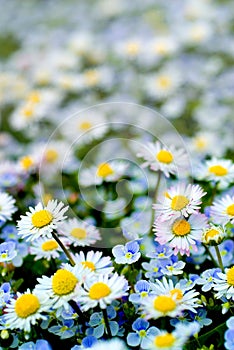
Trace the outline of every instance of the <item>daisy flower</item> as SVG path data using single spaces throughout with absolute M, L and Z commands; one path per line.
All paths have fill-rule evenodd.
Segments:
M 101 185 L 104 181 L 109 182 L 115 182 L 125 174 L 128 165 L 126 163 L 118 161 L 110 161 L 106 162 L 103 162 L 96 166 L 92 166 L 91 168 L 87 169 L 81 170 L 78 176 L 78 181 L 81 186 Z
M 176 296 L 175 300 L 177 304 L 182 306 L 184 311 L 185 310 L 189 310 L 195 313 L 196 313 L 195 307 L 196 308 L 201 306 L 196 302 L 200 299 L 196 297 L 200 294 L 194 290 L 191 290 L 191 286 L 187 286 L 183 283 L 179 281 L 179 282 L 174 285 L 173 281 L 171 279 L 167 280 L 164 276 L 161 281 L 157 280 L 156 279 L 155 283 L 151 283 L 151 287 L 152 293 L 154 293 L 157 295 L 168 295 L 173 297 Z
M 221 299 L 219 298 L 225 297 L 225 298 L 234 300 L 234 266 L 233 266 L 230 268 L 225 270 L 225 273 L 219 272 L 217 272 L 217 278 L 213 278 L 213 287 L 214 291 L 217 291 L 216 298 Z
M 81 285 L 87 277 L 88 281 L 93 273 L 79 265 L 72 266 L 68 264 L 64 264 L 62 268 L 57 270 L 51 277 L 43 276 L 37 279 L 39 283 L 35 286 L 35 290 L 49 296 L 51 305 L 53 309 L 65 308 L 67 311 L 69 308 L 69 304 L 68 302 L 72 300 L 77 301 L 78 296 L 81 290 Z
M 16 212 L 17 209 L 14 204 L 15 204 L 15 199 L 10 195 L 4 192 L 0 192 L 0 220 L 4 222 L 8 220 L 11 220 L 12 214 Z
M 158 141 L 154 143 L 148 143 L 136 156 L 144 158 L 145 162 L 143 163 L 143 167 L 149 166 L 151 170 L 156 171 L 162 171 L 167 178 L 172 174 L 176 174 L 180 170 L 185 169 L 188 165 L 188 158 L 183 149 L 177 149 L 173 146 L 165 147 Z
M 88 251 L 87 255 L 86 257 L 82 250 L 80 253 L 76 253 L 74 257 L 76 264 L 80 265 L 86 268 L 88 268 L 96 273 L 101 274 L 108 274 L 112 272 L 114 268 L 111 266 L 112 264 L 111 258 L 109 256 L 107 257 L 102 257 L 102 252 L 96 251 L 97 252 L 92 251 Z
M 35 256 L 34 260 L 45 259 L 49 260 L 59 258 L 60 254 L 62 250 L 58 244 L 54 239 L 49 239 L 45 237 L 41 237 L 36 240 L 33 241 L 31 246 L 29 249 L 31 254 Z
M 35 208 L 29 207 L 29 211 L 27 212 L 25 216 L 21 216 L 21 219 L 19 220 L 17 225 L 18 229 L 18 234 L 22 236 L 22 238 L 27 237 L 27 241 L 30 240 L 34 240 L 42 236 L 45 237 L 45 236 L 50 238 L 53 230 L 57 228 L 58 224 L 66 218 L 64 214 L 68 209 L 68 207 L 64 207 L 64 203 L 60 202 L 58 204 L 57 200 L 49 200 L 48 204 L 44 207 L 40 202 Z
M 31 328 L 31 325 L 35 325 L 39 319 L 45 320 L 48 318 L 41 313 L 48 312 L 50 308 L 50 304 L 48 302 L 48 295 L 45 293 L 39 293 L 35 291 L 31 293 L 29 289 L 23 294 L 17 292 L 17 299 L 13 298 L 10 300 L 10 304 L 8 304 L 4 310 L 4 318 L 7 324 L 7 328 L 14 329 L 20 329 L 26 332 L 30 332 Z
M 69 219 L 61 224 L 58 228 L 58 232 L 66 239 L 68 244 L 71 244 L 76 247 L 79 246 L 89 246 L 95 243 L 96 241 L 101 239 L 98 229 L 86 222 L 73 218 L 74 219 Z
M 167 219 L 173 216 L 175 217 L 184 216 L 186 217 L 200 209 L 200 204 L 202 203 L 201 198 L 206 194 L 199 185 L 194 185 L 188 184 L 187 186 L 183 183 L 182 183 L 168 189 L 160 199 L 159 197 L 159 204 L 154 204 L 153 207 L 156 211 L 156 214 L 161 214 Z
M 203 164 L 195 170 L 195 177 L 200 180 L 212 181 L 219 184 L 218 185 L 219 187 L 224 189 L 225 188 L 231 183 L 234 181 L 234 165 L 232 161 L 230 160 L 213 158 L 205 161 L 205 164 Z
M 166 221 L 160 216 L 156 219 L 153 230 L 155 231 L 156 238 L 155 240 L 161 244 L 165 244 L 168 243 L 170 247 L 174 249 L 174 254 L 177 254 L 179 251 L 183 256 L 183 254 L 190 255 L 190 250 L 192 249 L 196 251 L 197 247 L 196 246 L 197 242 L 201 242 L 202 234 L 202 230 L 206 227 L 208 219 L 204 214 L 197 213 L 190 216 L 187 221 L 184 217 L 172 218 Z
M 223 228 L 220 226 L 216 226 L 212 224 L 211 223 L 208 227 L 203 230 L 202 237 L 202 241 L 204 244 L 211 245 L 216 245 L 220 244 L 223 240 L 225 236 L 225 232 Z
M 81 292 L 78 302 L 81 303 L 81 307 L 84 312 L 99 305 L 101 309 L 105 309 L 112 301 L 120 298 L 127 295 L 129 287 L 127 281 L 124 276 L 119 276 L 116 272 L 112 275 L 107 274 L 103 275 L 101 274 L 97 275 L 92 279 L 87 278 L 84 284 L 84 288 Z
M 214 222 L 220 224 L 225 224 L 229 222 L 234 225 L 234 196 L 226 195 L 227 196 L 223 197 L 215 202 L 213 204 L 210 209 L 210 214 Z

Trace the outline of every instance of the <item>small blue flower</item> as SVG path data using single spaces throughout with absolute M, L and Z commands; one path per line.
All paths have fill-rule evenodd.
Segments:
M 97 342 L 97 338 L 96 338 L 93 336 L 89 336 L 85 337 L 82 341 L 82 344 L 80 345 L 76 345 L 70 349 L 72 350 L 89 349 L 93 347 Z
M 29 342 L 25 343 L 18 348 L 20 350 L 52 350 L 52 348 L 49 343 L 46 340 L 40 339 L 35 342 L 37 343 Z
M 224 345 L 226 349 L 230 350 L 234 350 L 234 315 L 227 320 L 226 324 L 228 328 L 225 333 L 224 335 L 225 341 Z
M 134 288 L 136 293 L 134 293 L 130 294 L 129 298 L 129 302 L 130 301 L 135 304 L 140 304 L 142 299 L 150 295 L 150 284 L 149 282 L 144 280 L 141 280 L 137 282 Z
M 163 274 L 161 270 L 161 264 L 159 259 L 151 259 L 150 262 L 143 262 L 142 265 L 143 269 L 146 271 L 145 276 L 146 277 L 152 280 L 159 278 L 163 276 Z
M 198 322 L 200 326 L 200 328 L 203 328 L 203 326 L 207 326 L 211 324 L 212 322 L 213 321 L 209 318 L 206 318 L 207 312 L 204 308 L 199 308 L 198 310 L 197 308 L 197 313 L 194 313 L 189 311 L 189 314 L 193 320 Z
M 112 250 L 113 255 L 115 258 L 115 262 L 118 264 L 131 264 L 139 260 L 141 254 L 139 251 L 140 247 L 137 241 L 133 241 L 129 242 L 124 245 L 119 245 L 115 246 Z
M 0 307 L 2 307 L 6 305 L 6 304 L 9 300 L 11 296 L 10 295 L 10 284 L 7 282 L 6 282 L 2 284 L 0 288 Z
M 17 229 L 15 225 L 11 224 L 8 224 L 4 226 L 1 233 L 1 236 L 3 240 L 8 241 L 8 240 L 17 241 L 19 236 L 18 237 L 17 230 Z
M 232 240 L 228 239 L 229 240 L 226 240 L 219 245 L 220 255 L 221 253 L 222 260 L 224 267 L 229 267 L 227 266 L 233 265 L 234 261 L 233 257 L 234 253 L 234 243 Z M 210 247 L 210 251 L 213 256 L 215 256 L 216 252 L 214 247 Z
M 212 268 L 214 269 L 209 269 L 204 271 L 201 275 L 201 277 L 196 280 L 196 283 L 199 285 L 203 285 L 202 287 L 202 291 L 206 292 L 210 290 L 211 290 L 212 286 L 213 286 L 213 282 L 214 278 L 218 278 L 217 272 L 218 273 L 222 272 L 220 268 Z
M 61 339 L 65 339 L 73 337 L 75 334 L 77 329 L 74 325 L 74 321 L 72 320 L 63 320 L 62 318 L 62 324 L 60 323 L 59 325 L 53 326 L 48 329 L 48 331 L 56 335 L 59 335 Z
M 15 249 L 15 243 L 10 241 L 11 242 L 5 242 L 0 244 L 0 262 L 11 261 L 17 254 L 17 253 Z
M 149 325 L 149 322 L 141 318 L 137 318 L 139 319 L 135 320 L 132 326 L 132 329 L 136 332 L 134 333 L 129 333 L 127 337 L 127 341 L 128 345 L 135 347 L 141 345 L 143 349 L 144 347 L 145 349 L 144 344 L 147 340 L 147 344 L 148 342 L 147 338 L 155 333 L 156 327 L 150 327 L 148 330 Z
M 90 319 L 89 324 L 92 328 L 88 330 L 88 334 L 98 338 L 102 337 L 104 333 L 108 333 L 107 332 L 102 312 L 96 312 L 91 315 Z M 116 312 L 113 306 L 109 305 L 106 310 L 107 311 L 107 315 L 112 336 L 118 335 L 117 334 L 119 330 L 119 326 L 117 322 L 116 321 L 112 321 L 116 316 Z

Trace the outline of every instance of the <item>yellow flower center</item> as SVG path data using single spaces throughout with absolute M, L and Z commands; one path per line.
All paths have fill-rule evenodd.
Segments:
M 181 195 L 177 195 L 173 197 L 171 203 L 171 208 L 174 210 L 179 211 L 184 208 L 186 207 L 186 206 L 189 202 L 189 201 L 185 196 Z
M 89 296 L 91 299 L 98 300 L 107 296 L 111 293 L 111 290 L 108 285 L 102 282 L 98 282 L 94 284 L 90 287 Z
M 42 250 L 46 251 L 50 251 L 54 250 L 58 248 L 58 243 L 54 240 L 49 240 L 45 242 L 44 242 L 41 247 L 42 249 Z
M 164 150 L 160 150 L 156 156 L 157 160 L 162 163 L 169 164 L 173 161 L 173 156 L 170 151 Z
M 1 254 L 1 259 L 5 259 L 8 258 L 8 253 L 6 252 L 2 253 Z
M 145 291 L 144 291 L 140 293 L 141 297 L 144 298 L 148 296 L 148 293 Z
M 183 297 L 183 293 L 181 289 L 178 289 L 176 288 L 170 291 L 170 295 L 173 297 L 174 295 L 176 298 L 176 300 L 181 300 Z
M 154 309 L 165 314 L 169 312 L 174 310 L 176 308 L 176 304 L 174 300 L 170 296 L 166 296 L 162 295 L 163 296 L 157 296 L 154 301 Z
M 160 42 L 162 43 L 157 43 L 155 46 L 155 51 L 159 54 L 163 55 L 167 53 L 168 51 L 168 49 L 166 45 L 164 44 L 166 43 Z
M 155 347 L 156 346 L 160 348 L 165 348 L 169 347 L 173 345 L 176 339 L 175 338 L 171 333 L 164 333 L 166 334 L 156 336 L 154 340 Z
M 146 331 L 144 330 L 140 330 L 139 333 L 140 337 L 145 337 L 146 335 Z
M 205 240 L 207 240 L 211 239 L 216 236 L 220 234 L 220 232 L 218 230 L 214 229 L 209 229 L 205 234 Z
M 41 228 L 50 224 L 53 219 L 53 217 L 51 213 L 47 210 L 44 209 L 39 211 L 33 214 L 31 220 L 32 218 L 32 223 L 34 227 Z
M 52 278 L 52 288 L 55 294 L 59 295 L 60 296 L 66 295 L 74 291 L 75 288 L 77 284 L 78 280 L 75 275 L 71 272 L 67 270 L 63 269 L 59 269 L 54 275 Z
M 50 163 L 54 163 L 58 158 L 58 152 L 54 149 L 48 149 L 45 154 L 45 160 Z
M 113 174 L 114 172 L 111 166 L 107 163 L 102 163 L 98 166 L 97 175 L 97 176 L 105 178 L 106 177 Z
M 223 176 L 227 175 L 228 171 L 227 169 L 220 165 L 215 165 L 210 167 L 209 168 L 209 172 L 217 176 Z
M 81 123 L 80 122 L 79 127 L 80 129 L 86 131 L 84 130 L 89 130 L 92 126 L 92 124 L 90 122 L 86 121 L 85 121 Z
M 16 300 L 15 307 L 15 311 L 18 317 L 22 318 L 26 318 L 31 315 L 35 314 L 40 307 L 40 303 L 38 298 L 37 297 L 37 296 L 28 293 L 21 296 Z
M 191 227 L 189 223 L 189 222 L 184 219 L 179 219 L 177 220 L 176 220 L 172 227 L 172 229 L 173 233 L 177 236 L 184 236 L 191 232 Z
M 234 285 L 234 266 L 230 268 L 227 272 L 226 277 L 227 275 L 227 280 L 228 284 L 233 285 Z
M 162 88 L 165 89 L 166 89 L 171 86 L 171 79 L 169 77 L 165 76 L 160 76 L 157 80 L 158 85 Z
M 34 110 L 30 107 L 25 107 L 22 111 L 23 116 L 27 119 L 29 119 L 33 116 Z
M 28 102 L 35 103 L 35 104 L 40 102 L 41 98 L 40 99 L 40 94 L 37 92 L 35 91 L 31 93 L 28 97 Z
M 234 204 L 232 204 L 228 206 L 226 210 L 227 214 L 231 216 L 234 216 Z
M 201 150 L 205 149 L 206 145 L 207 147 L 207 142 L 204 138 L 200 137 L 197 137 L 194 142 L 196 147 L 198 150 Z
M 92 270 L 93 271 L 95 271 L 96 268 L 93 262 L 89 261 L 83 261 L 82 264 L 83 266 Z
M 77 239 L 82 239 L 86 238 L 87 234 L 86 230 L 82 228 L 76 227 L 77 228 L 73 228 L 70 233 L 71 235 L 72 236 Z
M 128 42 L 126 49 L 127 53 L 131 56 L 134 56 L 138 54 L 139 52 L 140 47 L 139 43 L 135 42 L 130 42 L 129 44 Z
M 94 70 L 89 70 L 84 73 L 84 76 L 87 84 L 90 86 L 96 85 L 99 81 L 100 78 L 98 72 Z
M 125 256 L 127 259 L 131 259 L 133 254 L 130 252 L 129 252 L 125 254 Z
M 33 165 L 33 161 L 31 157 L 29 156 L 24 156 L 26 157 L 22 157 L 20 160 L 20 163 L 22 167 L 22 168 L 27 170 L 28 169 Z

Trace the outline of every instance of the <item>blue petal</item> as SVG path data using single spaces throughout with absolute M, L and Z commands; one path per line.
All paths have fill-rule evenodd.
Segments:
M 146 330 L 148 328 L 149 324 L 149 322 L 141 318 L 137 318 L 139 319 L 135 320 L 132 326 L 132 329 L 135 331 Z
M 137 282 L 135 286 L 135 290 L 138 292 L 140 292 L 144 291 L 148 292 L 150 288 L 150 286 L 149 282 L 148 282 L 144 280 L 141 280 Z
M 137 333 L 129 333 L 127 337 L 127 341 L 128 345 L 133 346 L 137 346 L 139 345 L 141 340 L 140 337 Z
M 95 326 L 99 325 L 102 320 L 103 317 L 101 313 L 95 313 L 91 315 L 90 320 L 89 322 L 90 326 Z
M 139 250 L 139 245 L 136 241 L 132 241 L 127 243 L 126 242 L 125 248 L 126 246 L 127 251 L 132 253 L 133 254 L 137 253 Z
M 93 336 L 96 336 L 94 337 L 99 338 L 103 336 L 104 332 L 104 325 L 102 324 L 98 326 L 99 327 L 94 328 Z
M 82 345 L 86 348 L 91 348 L 96 342 L 97 344 L 97 339 L 93 336 L 89 336 L 85 337 L 82 341 Z
M 111 321 L 109 322 L 112 336 L 118 335 L 117 334 L 119 330 L 119 326 L 117 322 L 115 321 Z

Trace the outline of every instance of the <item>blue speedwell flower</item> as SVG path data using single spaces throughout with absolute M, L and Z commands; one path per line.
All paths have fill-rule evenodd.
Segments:
M 92 334 L 94 337 L 99 338 L 103 336 L 104 332 L 107 332 L 106 329 L 104 320 L 103 315 L 101 312 L 96 312 L 91 315 L 89 324 L 92 328 L 91 327 Z M 116 336 L 118 332 L 119 328 L 118 324 L 116 321 L 112 321 L 116 316 L 116 312 L 113 306 L 112 307 L 111 305 L 107 307 L 107 315 L 112 336 Z
M 25 343 L 19 347 L 19 350 L 48 350 L 52 350 L 51 346 L 50 345 L 46 340 L 40 339 L 35 342 L 37 343 L 29 342 Z
M 149 296 L 150 294 L 150 284 L 149 282 L 144 280 L 141 280 L 137 282 L 134 288 L 135 289 L 135 293 L 130 294 L 129 299 L 132 303 L 140 304 L 142 299 Z
M 228 328 L 228 331 L 227 329 L 224 336 L 225 340 L 225 341 L 224 345 L 226 349 L 230 350 L 234 350 L 234 317 L 232 316 L 227 320 L 226 324 Z
M 62 320 L 62 323 L 59 324 L 51 327 L 47 330 L 50 332 L 56 335 L 60 336 L 61 339 L 65 339 L 73 337 L 75 335 L 77 328 L 78 327 L 74 326 L 74 321 L 72 320 Z
M 127 337 L 127 341 L 128 345 L 135 347 L 141 345 L 144 349 L 144 344 L 149 336 L 157 335 L 156 334 L 156 327 L 150 327 L 149 329 L 149 322 L 141 318 L 139 318 L 133 323 L 132 328 L 135 332 L 136 333 L 129 333 Z
M 2 307 L 9 301 L 11 296 L 10 293 L 10 283 L 6 282 L 2 284 L 0 288 L 0 307 Z
M 5 242 L 0 244 L 0 262 L 2 262 L 11 261 L 17 254 L 16 250 L 15 249 L 15 243 L 10 241 L 11 242 Z
M 75 345 L 75 346 L 70 349 L 72 350 L 88 349 L 92 348 L 97 342 L 97 339 L 93 336 L 88 336 L 86 337 L 85 337 L 82 341 L 81 345 Z
M 112 252 L 115 258 L 115 262 L 118 264 L 131 264 L 139 260 L 141 254 L 139 251 L 140 247 L 137 241 L 133 241 L 129 242 L 124 245 L 119 245 L 115 246 L 112 250 Z

